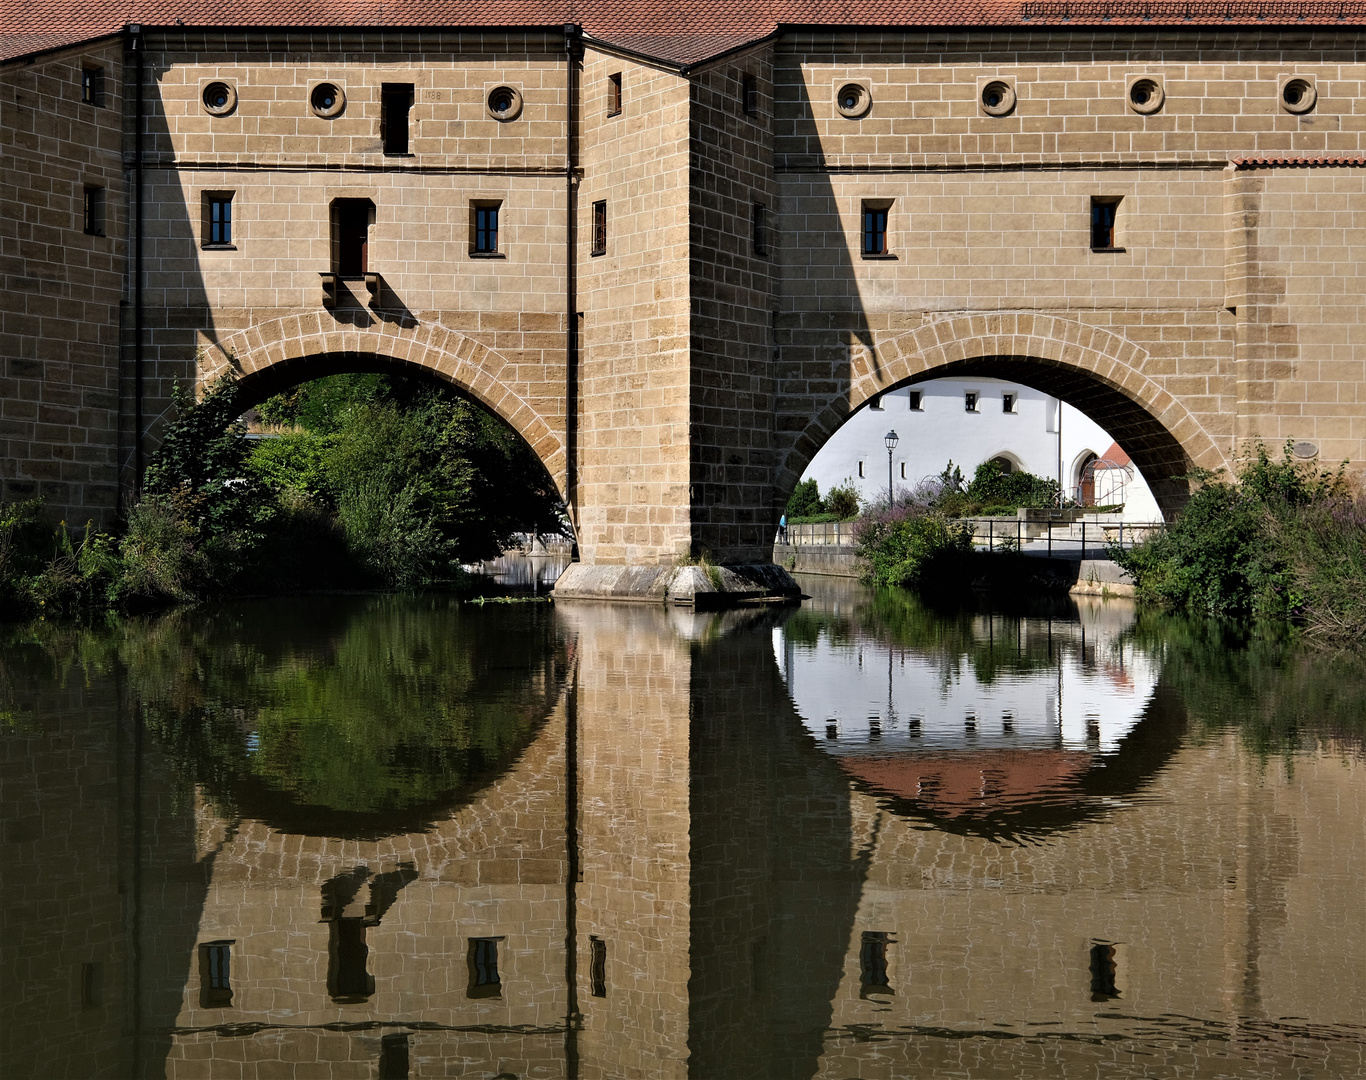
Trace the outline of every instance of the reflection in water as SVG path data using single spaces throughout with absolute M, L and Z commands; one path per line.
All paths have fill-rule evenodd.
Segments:
M 238 605 L 97 631 L 30 628 L 0 648 L 0 969 L 0 1076 L 624 1077 L 1353 1076 L 1366 1072 L 1361 973 L 1366 962 L 1366 793 L 1360 667 L 1136 623 L 1123 609 L 934 613 L 899 595 L 810 578 L 802 610 L 696 615 L 649 606 L 458 605 L 443 598 L 353 598 Z

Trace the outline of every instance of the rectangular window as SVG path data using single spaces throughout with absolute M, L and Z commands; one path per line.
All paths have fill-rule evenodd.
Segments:
M 500 254 L 499 239 L 501 202 L 489 201 L 480 201 L 471 204 L 471 254 L 484 256 Z
M 887 960 L 887 946 L 893 942 L 890 934 L 886 932 L 864 931 L 861 937 L 860 960 L 860 971 L 862 987 L 861 996 L 865 996 L 870 992 L 890 993 L 890 985 Z
M 1117 222 L 1117 210 L 1121 199 L 1116 197 L 1091 197 L 1091 246 L 1093 250 L 1123 250 L 1118 247 L 1116 226 Z
M 608 103 L 607 116 L 618 116 L 622 111 L 622 73 L 618 72 L 608 76 Z
M 764 204 L 757 203 L 752 206 L 752 236 L 753 250 L 756 255 L 763 256 L 768 255 L 768 240 L 767 209 Z
M 862 252 L 865 257 L 871 257 L 889 254 L 888 228 L 890 203 L 873 203 L 865 201 L 862 206 Z
M 908 395 L 909 401 L 909 407 L 911 411 L 922 411 L 922 392 L 918 390 L 911 390 Z
M 978 410 L 979 393 L 970 391 L 965 393 L 965 411 L 971 413 L 976 413 Z
M 869 409 L 873 411 L 884 411 L 883 396 L 879 394 L 872 397 L 869 402 Z
M 413 84 L 383 83 L 381 93 L 381 134 L 384 155 L 409 155 L 409 115 L 413 100 Z
M 360 277 L 369 272 L 368 261 L 368 233 L 374 210 L 374 204 L 369 199 L 335 199 L 331 207 L 333 242 L 334 272 L 343 277 Z
M 498 967 L 498 944 L 503 938 L 471 938 L 468 945 L 467 960 L 469 979 L 466 995 L 471 998 L 501 997 L 501 982 Z
M 864 462 L 859 460 L 858 465 L 858 476 L 863 479 L 864 476 Z
M 364 917 L 346 916 L 329 921 L 329 957 L 327 985 L 330 998 L 337 1003 L 359 1003 L 367 1000 L 374 991 L 374 980 L 368 971 L 368 949 Z
M 745 115 L 750 116 L 758 115 L 758 95 L 757 78 L 752 75 L 743 75 L 742 80 L 742 108 Z
M 1002 400 L 1002 413 L 1011 414 L 1015 413 L 1016 395 L 1012 393 L 1004 393 Z
M 221 940 L 199 944 L 198 951 L 200 982 L 199 1004 L 201 1008 L 226 1008 L 231 1006 L 233 993 L 231 986 L 230 954 L 233 941 Z
M 607 950 L 605 941 L 595 936 L 590 936 L 590 980 L 592 996 L 602 998 L 607 997 L 606 980 L 606 960 Z
M 902 462 L 900 465 L 900 478 L 904 480 L 906 477 L 906 463 Z
M 105 188 L 96 186 L 85 186 L 83 192 L 83 232 L 88 235 L 101 237 L 105 235 Z
M 102 67 L 88 67 L 81 70 L 81 102 L 97 107 L 105 106 L 104 71 Z
M 593 227 L 592 232 L 592 245 L 590 254 L 595 255 L 605 254 L 607 247 L 607 201 L 597 201 L 592 204 Z
M 1114 944 L 1096 941 L 1091 945 L 1090 955 L 1091 997 L 1092 1002 L 1103 1002 L 1117 998 L 1121 995 L 1117 985 L 1118 966 L 1116 962 L 1116 950 Z
M 409 1050 L 409 1035 L 405 1033 L 389 1033 L 381 1036 L 380 1054 L 378 1065 L 378 1080 L 408 1080 L 410 1073 Z
M 204 192 L 203 197 L 202 216 L 203 220 L 201 234 L 203 247 L 231 247 L 233 239 L 232 224 L 232 208 L 233 192 Z

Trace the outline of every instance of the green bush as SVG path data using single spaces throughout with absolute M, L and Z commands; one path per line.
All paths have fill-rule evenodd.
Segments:
M 1323 637 L 1350 639 L 1366 630 L 1366 507 L 1349 489 L 1342 469 L 1332 472 L 1293 460 L 1288 444 L 1278 462 L 1262 447 L 1240 468 L 1236 484 L 1203 471 L 1189 477 L 1198 486 L 1181 515 L 1167 530 L 1130 549 L 1113 548 L 1111 556 L 1135 578 L 1140 598 L 1163 608 L 1219 617 L 1261 616 L 1299 621 Z
M 847 520 L 857 517 L 860 511 L 861 503 L 858 491 L 851 479 L 847 479 L 844 483 L 831 488 L 825 497 L 824 504 L 826 510 L 836 516 L 836 520 Z
M 972 480 L 967 487 L 966 493 L 969 501 L 985 506 L 1000 507 L 1006 512 L 1012 512 L 1020 507 L 1041 508 L 1058 505 L 1058 482 L 1021 471 L 1005 472 L 997 460 L 992 459 L 979 464 Z
M 858 554 L 865 566 L 865 580 L 872 584 L 918 588 L 935 578 L 945 561 L 972 551 L 972 532 L 970 527 L 947 519 L 942 514 L 905 507 L 863 516 L 855 530 L 855 541 Z
M 824 507 L 820 495 L 817 481 L 813 478 L 797 483 L 786 506 L 785 513 L 790 522 L 796 518 L 808 519 L 823 512 Z

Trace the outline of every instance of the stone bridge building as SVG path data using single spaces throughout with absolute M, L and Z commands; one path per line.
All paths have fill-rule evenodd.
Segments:
M 404 0 L 386 7 L 46 0 L 6 14 L 0 40 L 4 297 L 0 305 L 0 498 L 39 496 L 69 521 L 109 521 L 156 443 L 173 388 L 236 371 L 253 399 L 340 369 L 420 369 L 478 399 L 528 441 L 565 498 L 585 566 L 661 567 L 702 552 L 728 564 L 768 562 L 779 511 L 812 455 L 851 413 L 898 385 L 950 374 L 1008 377 L 1064 398 L 1101 422 L 1130 453 L 1168 515 L 1181 507 L 1191 467 L 1227 469 L 1251 442 L 1291 443 L 1302 458 L 1366 465 L 1366 343 L 1362 333 L 1366 107 L 1365 4 L 1076 0 L 910 6 L 872 0 L 852 15 L 834 1 L 451 3 Z

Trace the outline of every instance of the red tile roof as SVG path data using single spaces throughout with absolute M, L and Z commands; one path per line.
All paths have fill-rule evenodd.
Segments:
M 695 63 L 768 36 L 781 26 L 927 27 L 932 26 L 1053 26 L 1366 25 L 1366 0 L 423 0 L 0 0 L 0 60 L 13 59 L 62 44 L 112 33 L 131 21 L 149 26 L 234 27 L 557 27 L 569 22 L 581 25 L 590 37 L 678 64 Z

